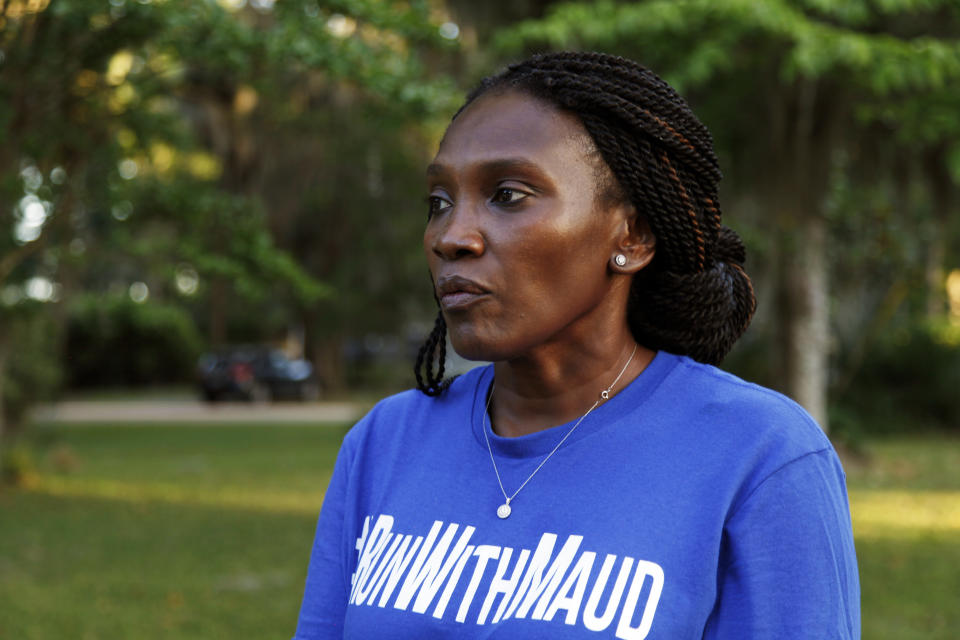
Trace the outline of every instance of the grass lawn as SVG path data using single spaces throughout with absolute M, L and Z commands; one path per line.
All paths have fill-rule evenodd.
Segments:
M 23 489 L 0 494 L 0 638 L 15 640 L 105 640 L 289 638 L 293 635 L 317 513 L 345 427 L 289 426 L 158 425 L 129 427 L 99 426 L 41 427 L 33 432 L 47 452 L 38 463 L 40 473 Z
M 24 488 L 0 492 L 0 638 L 17 640 L 287 638 L 293 634 L 316 516 L 344 426 L 234 426 L 206 425 L 37 427 L 32 434 L 38 452 L 37 471 Z M 870 441 L 864 457 L 849 457 L 847 467 L 863 590 L 863 637 L 868 640 L 955 639 L 960 617 L 956 594 L 960 593 L 960 437 L 928 436 Z
M 902 437 L 869 441 L 865 459 L 852 458 L 845 460 L 861 578 L 863 639 L 868 640 L 956 639 L 960 628 L 960 471 L 960 436 L 925 435 L 910 438 Z

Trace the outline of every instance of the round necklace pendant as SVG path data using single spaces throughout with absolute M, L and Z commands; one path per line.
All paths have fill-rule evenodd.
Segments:
M 497 516 L 501 519 L 505 519 L 511 515 L 512 509 L 508 503 L 504 503 L 497 508 Z

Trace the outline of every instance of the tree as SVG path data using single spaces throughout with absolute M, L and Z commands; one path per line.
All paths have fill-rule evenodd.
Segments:
M 438 32 L 427 2 L 271 2 L 110 2 L 95 0 L 11 0 L 0 3 L 0 241 L 0 356 L 0 378 L 4 389 L 12 388 L 2 367 L 14 347 L 7 318 L 38 312 L 62 319 L 64 303 L 72 294 L 135 286 L 139 296 L 162 296 L 183 303 L 202 298 L 209 309 L 208 329 L 214 341 L 226 340 L 224 310 L 241 309 L 243 313 L 309 312 L 335 293 L 332 287 L 306 271 L 274 239 L 274 185 L 262 182 L 272 161 L 289 156 L 286 149 L 270 144 L 278 128 L 288 136 L 311 110 L 323 111 L 315 96 L 362 96 L 395 119 L 417 117 L 448 106 L 450 83 L 428 80 L 422 53 L 445 42 Z
M 956 20 L 957 10 L 952 3 L 893 0 L 882 3 L 859 1 L 836 3 L 814 0 L 653 0 L 635 3 L 570 3 L 557 6 L 543 19 L 522 23 L 500 35 L 498 45 L 507 54 L 545 45 L 555 48 L 596 48 L 631 56 L 648 64 L 689 97 L 716 137 L 736 193 L 750 190 L 755 209 L 764 213 L 758 221 L 763 236 L 773 241 L 771 266 L 775 275 L 775 308 L 760 310 L 775 316 L 782 335 L 780 353 L 784 389 L 804 405 L 826 429 L 830 338 L 828 231 L 825 207 L 835 160 L 850 150 L 868 126 L 861 109 L 894 102 L 903 96 L 947 91 L 960 78 L 960 46 L 954 38 L 916 34 L 917 14 Z

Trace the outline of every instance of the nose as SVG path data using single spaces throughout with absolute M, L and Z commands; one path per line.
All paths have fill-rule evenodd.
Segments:
M 468 204 L 462 202 L 455 205 L 448 211 L 430 221 L 425 232 L 425 243 L 433 254 L 446 260 L 453 260 L 465 257 L 482 255 L 485 249 L 485 240 L 476 215 Z

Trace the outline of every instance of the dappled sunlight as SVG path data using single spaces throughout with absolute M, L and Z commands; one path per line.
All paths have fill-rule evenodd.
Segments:
M 39 13 L 45 10 L 49 4 L 49 0 L 10 0 L 6 2 L 0 1 L 0 12 L 4 18 L 15 19 L 21 18 L 28 14 L 35 13 Z
M 254 489 L 243 487 L 199 488 L 169 483 L 134 483 L 112 480 L 55 476 L 34 476 L 23 485 L 25 490 L 57 497 L 77 497 L 113 500 L 129 503 L 158 502 L 172 504 L 288 514 L 317 516 L 323 498 L 323 491 L 300 492 Z
M 951 321 L 954 326 L 960 326 L 960 269 L 954 269 L 949 274 L 946 280 L 946 290 L 947 290 Z
M 850 490 L 850 499 L 854 534 L 856 539 L 914 539 L 933 534 L 954 534 L 960 544 L 960 491 L 880 490 Z

